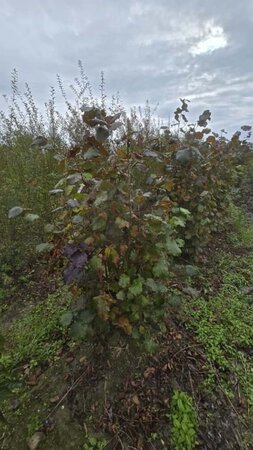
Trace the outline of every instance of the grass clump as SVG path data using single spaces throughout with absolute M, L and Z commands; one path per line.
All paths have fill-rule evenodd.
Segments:
M 247 218 L 246 213 L 239 206 L 232 205 L 230 208 L 230 215 L 233 227 L 233 229 L 228 237 L 229 242 L 235 247 L 241 247 L 243 246 L 247 248 L 251 248 L 253 244 L 253 226 L 252 221 L 250 217 Z
M 187 318 L 187 327 L 195 333 L 197 339 L 204 347 L 210 366 L 210 373 L 213 373 L 213 381 L 219 371 L 220 380 L 228 394 L 234 397 L 234 379 L 238 383 L 248 407 L 252 409 L 253 401 L 253 365 L 250 350 L 253 344 L 253 304 L 250 292 L 253 282 L 253 255 L 241 256 L 229 254 L 224 254 L 219 257 L 217 264 L 223 279 L 221 288 L 214 297 L 207 299 L 203 297 L 194 298 L 184 303 L 184 313 Z M 232 378 L 228 374 L 233 374 Z
M 9 333 L 9 343 L 11 347 L 10 360 L 13 365 L 24 362 L 33 367 L 37 366 L 41 362 L 50 360 L 61 347 L 63 343 L 65 331 L 60 322 L 60 316 L 70 307 L 73 298 L 68 289 L 63 288 L 49 295 L 47 299 L 36 305 L 20 319 L 15 322 Z

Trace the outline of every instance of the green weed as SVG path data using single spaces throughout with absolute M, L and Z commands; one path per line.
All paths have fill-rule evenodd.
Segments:
M 36 305 L 20 319 L 15 322 L 8 335 L 9 345 L 11 349 L 9 356 L 12 364 L 17 364 L 20 362 L 25 362 L 34 367 L 43 361 L 47 361 L 53 357 L 55 353 L 62 345 L 64 337 L 64 329 L 60 322 L 60 318 L 65 311 L 70 307 L 72 300 L 72 295 L 65 287 L 54 293 L 49 295 L 47 299 Z
M 247 286 L 252 286 L 253 282 L 253 253 L 245 257 L 228 254 L 220 255 L 216 263 L 223 277 L 223 282 L 221 288 L 214 297 L 208 299 L 200 297 L 185 301 L 184 306 L 184 313 L 187 318 L 187 327 L 194 332 L 198 340 L 203 346 L 207 354 L 210 365 L 210 372 L 207 383 L 209 385 L 215 382 L 217 370 L 219 370 L 221 375 L 220 382 L 228 395 L 233 397 L 233 387 L 225 373 L 233 373 L 241 387 L 247 400 L 249 406 L 252 406 L 253 378 L 253 368 L 252 359 L 248 353 L 248 349 L 252 347 L 253 343 L 253 303 L 250 295 L 247 294 Z
M 195 409 L 194 409 L 191 397 L 186 393 L 179 390 L 175 390 L 172 397 L 171 406 L 171 410 L 168 416 L 171 421 L 171 442 L 173 450 L 192 450 L 196 447 L 197 441 L 196 442 L 197 434 L 197 417 Z
M 32 436 L 41 426 L 41 418 L 38 413 L 34 413 L 28 418 L 27 425 L 28 436 Z
M 104 439 L 100 439 L 94 436 L 87 436 L 87 440 L 83 447 L 83 450 L 104 450 L 107 444 L 107 443 Z

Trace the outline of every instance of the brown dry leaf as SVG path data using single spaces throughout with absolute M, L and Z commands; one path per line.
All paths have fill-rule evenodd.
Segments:
M 155 373 L 156 369 L 154 367 L 151 367 L 147 368 L 144 372 L 144 378 L 147 379 L 152 377 Z
M 113 263 L 116 265 L 114 266 L 119 266 L 121 260 L 118 254 L 117 257 L 116 255 L 113 259 Z
M 35 375 L 37 378 L 41 375 L 42 371 L 41 367 L 38 367 L 35 371 Z
M 72 294 L 77 295 L 80 291 L 80 289 L 76 286 L 72 286 L 71 289 Z
M 60 399 L 59 395 L 57 395 L 55 396 L 51 398 L 50 397 L 50 402 L 53 403 L 57 403 Z
M 138 233 L 139 235 L 138 227 L 135 225 L 133 225 L 130 230 L 130 233 L 131 237 L 137 237 Z
M 174 340 L 181 340 L 182 338 L 182 333 L 178 331 L 174 330 L 176 331 L 172 331 L 169 333 L 173 339 Z
M 134 395 L 132 398 L 132 402 L 137 406 L 141 405 L 140 404 L 140 401 L 137 395 Z
M 31 386 L 35 386 L 37 383 L 37 378 L 35 374 L 33 374 L 26 382 L 27 385 Z
M 239 402 L 240 406 L 245 409 L 248 409 L 248 404 L 246 398 L 242 397 Z
M 165 197 L 159 202 L 159 206 L 163 209 L 166 210 L 168 210 L 172 207 L 173 203 L 169 197 Z
M 172 364 L 170 363 L 168 363 L 166 364 L 162 367 L 163 372 L 164 371 L 171 370 L 172 368 Z
M 120 247 L 120 253 L 122 256 L 125 255 L 126 251 L 127 253 L 128 247 L 126 244 L 121 244 Z
M 110 308 L 111 310 L 111 305 L 115 303 L 115 300 L 108 294 L 105 293 L 100 295 L 92 298 L 95 301 L 98 312 L 98 316 L 103 320 L 105 321 L 108 320 L 109 316 Z
M 199 132 L 195 132 L 194 134 L 194 138 L 197 139 L 202 139 L 203 135 L 203 132 L 197 131 Z
M 143 450 L 144 447 L 142 446 L 144 445 L 143 440 L 143 436 L 139 436 L 138 439 L 137 446 L 137 450 Z
M 45 434 L 41 432 L 36 432 L 27 440 L 28 448 L 29 446 L 30 450 L 36 450 L 41 441 L 45 439 Z
M 81 364 L 85 362 L 86 362 L 86 356 L 84 356 L 79 359 L 79 363 L 81 363 Z
M 66 358 L 66 362 L 69 364 L 70 363 L 74 360 L 74 357 L 72 356 L 70 356 Z

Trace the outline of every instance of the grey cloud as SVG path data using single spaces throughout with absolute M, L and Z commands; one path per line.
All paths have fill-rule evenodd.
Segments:
M 36 0 L 0 0 L 0 47 L 1 61 L 0 88 L 1 93 L 9 93 L 10 73 L 13 67 L 17 67 L 22 83 L 27 80 L 40 104 L 47 100 L 50 85 L 56 85 L 56 73 L 60 74 L 67 84 L 71 83 L 77 74 L 77 60 L 81 59 L 92 85 L 97 89 L 100 81 L 100 70 L 105 72 L 107 90 L 109 95 L 119 91 L 125 105 L 144 104 L 148 98 L 154 106 L 159 101 L 158 115 L 165 118 L 172 115 L 180 97 L 191 97 L 191 117 L 198 116 L 204 109 L 211 108 L 214 128 L 227 128 L 231 132 L 237 129 L 241 124 L 252 123 L 251 113 L 252 91 L 252 64 L 253 48 L 251 43 L 253 3 L 245 0 L 233 4 L 230 0 L 206 2 L 199 0 L 131 0 L 96 0 L 92 2 L 87 0 Z M 190 48 L 201 40 L 205 36 L 207 24 L 222 27 L 229 45 L 212 52 L 194 56 L 190 52 Z

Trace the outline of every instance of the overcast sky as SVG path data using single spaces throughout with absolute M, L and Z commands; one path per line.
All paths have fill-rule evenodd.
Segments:
M 0 52 L 1 58 L 0 81 L 0 94 L 10 94 L 10 73 L 14 67 L 18 70 L 21 83 L 28 82 L 38 102 L 42 103 L 47 100 L 50 85 L 56 85 L 56 74 L 59 73 L 68 85 L 78 75 L 77 60 L 82 60 L 88 77 L 95 89 L 99 84 L 101 69 L 105 74 L 108 95 L 119 91 L 123 102 L 127 106 L 144 104 L 147 98 L 154 107 L 159 102 L 158 114 L 164 118 L 173 115 L 180 96 L 191 100 L 190 109 L 196 118 L 204 109 L 211 108 L 213 128 L 217 131 L 224 128 L 231 132 L 246 124 L 253 126 L 253 0 L 242 0 L 235 2 L 231 0 L 29 0 L 0 0 Z

